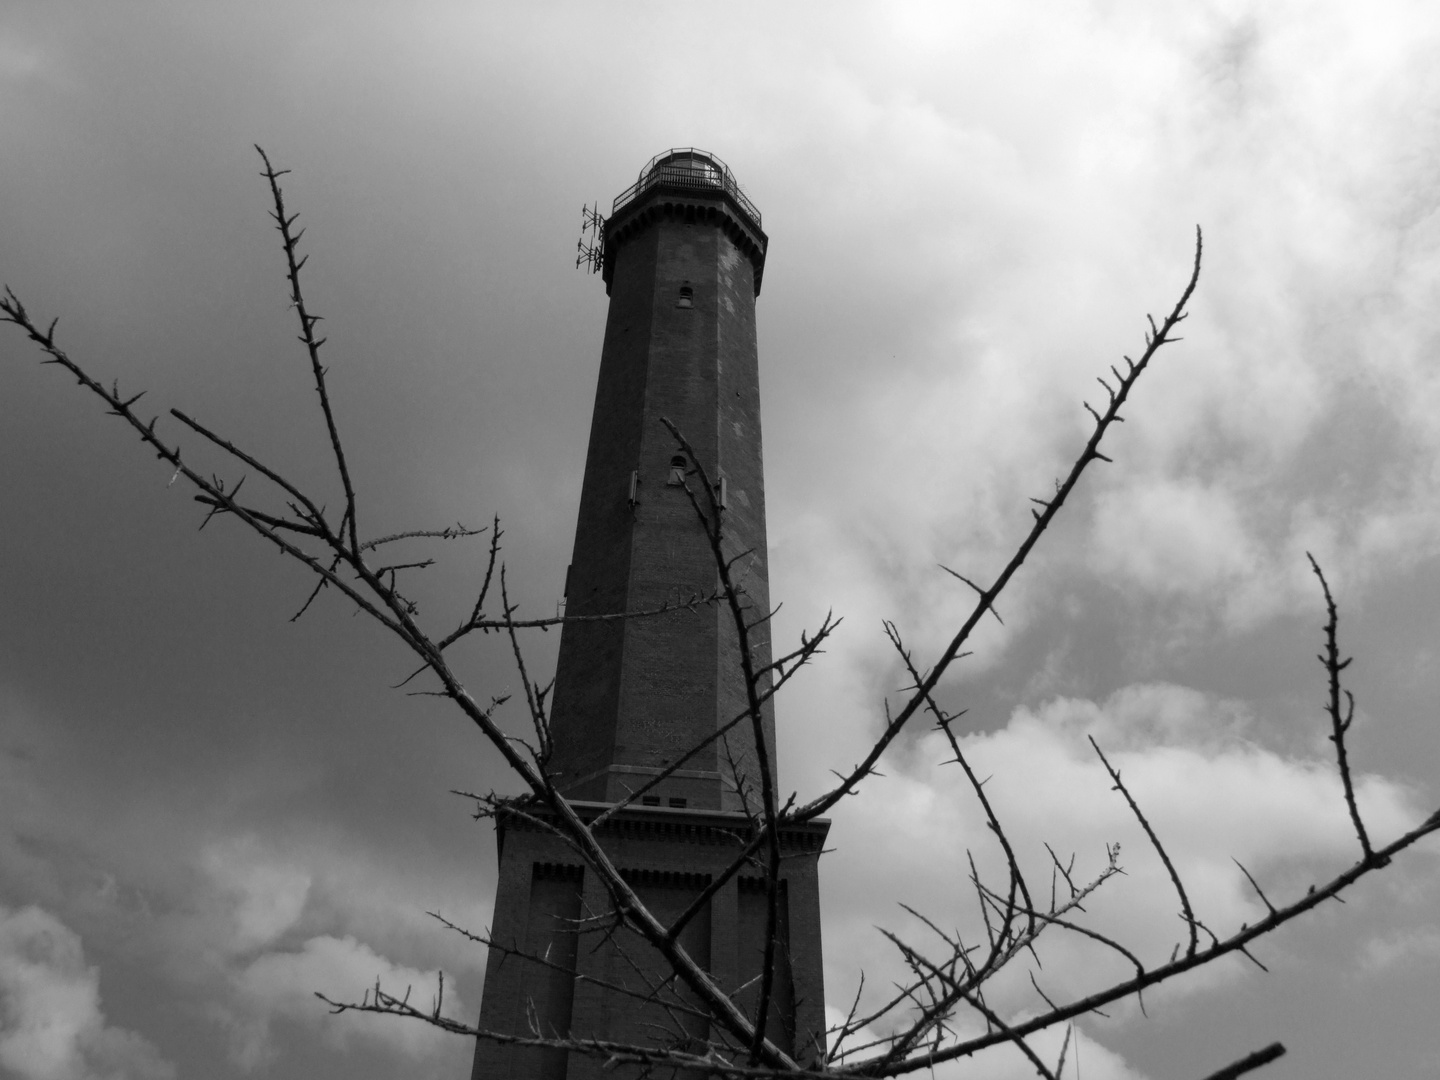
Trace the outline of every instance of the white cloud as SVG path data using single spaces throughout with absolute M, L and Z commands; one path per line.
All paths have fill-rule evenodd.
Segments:
M 1160 595 L 1179 593 L 1202 596 L 1232 587 L 1237 580 L 1253 575 L 1259 558 L 1230 491 L 1172 478 L 1104 492 L 1097 501 L 1092 555 L 1102 571 L 1123 576 L 1129 581 Z
M 229 1036 L 235 1065 L 281 1072 L 291 1065 L 282 1031 L 294 1027 L 340 1051 L 352 1044 L 391 1049 L 409 1063 L 423 1062 L 444 1074 L 466 1054 L 459 1041 L 382 1017 L 331 1017 L 314 992 L 359 998 L 380 976 L 388 987 L 415 986 L 417 998 L 434 992 L 436 964 L 447 966 L 447 1013 L 471 1020 L 460 987 L 477 986 L 485 951 L 461 945 L 424 913 L 437 908 L 473 927 L 485 925 L 485 897 L 470 871 L 416 875 L 404 856 L 386 856 L 349 834 L 327 830 L 279 838 L 251 832 L 193 833 L 172 825 L 165 859 L 152 859 L 153 833 L 147 830 L 103 832 L 98 842 L 34 767 L 36 761 L 55 763 L 54 742 L 26 739 L 22 709 L 5 712 L 0 771 L 12 782 L 0 786 L 8 816 L 0 814 L 0 859 L 8 884 L 31 893 L 40 881 L 64 918 L 143 959 L 170 990 L 220 1025 L 186 1037 Z M 15 912 L 0 907 L 0 1074 L 20 1080 L 164 1080 L 175 1072 L 142 1036 L 103 1023 L 96 969 L 85 966 L 79 935 L 37 906 Z
M 1081 1027 L 1076 1027 L 1065 1050 L 1065 1076 L 1078 1076 L 1088 1080 L 1145 1080 L 1144 1075 L 1130 1067 L 1121 1056 L 1093 1039 Z M 1007 1046 L 1000 1046 L 979 1053 L 969 1062 L 955 1062 L 940 1066 L 935 1071 L 935 1076 L 947 1080 L 962 1080 L 979 1075 L 989 1080 L 1029 1080 L 1038 1075 L 1032 1063 L 1017 1050 Z M 1027 1044 L 1052 1069 L 1059 1061 L 1066 1034 L 1063 1027 L 1027 1038 Z
M 488 913 L 485 895 L 477 895 L 469 876 L 416 878 L 400 858 L 385 859 L 366 843 L 344 833 L 327 831 L 313 835 L 278 840 L 247 833 L 208 840 L 195 857 L 209 884 L 204 909 L 185 933 L 199 948 L 220 953 L 217 962 L 228 969 L 260 952 L 282 951 L 317 936 L 352 937 L 384 953 L 423 965 L 444 963 L 451 972 L 475 974 L 484 968 L 483 949 L 455 948 L 456 940 L 427 913 L 438 909 L 465 927 L 484 926 Z
M 1081 442 L 1079 397 L 1102 393 L 1092 380 L 1123 351 L 1135 352 L 1142 312 L 1169 309 L 1187 267 L 1186 234 L 1196 219 L 1207 227 L 1207 260 L 1184 343 L 1163 352 L 1115 439 L 1117 466 L 1093 470 L 1080 492 L 1099 494 L 1089 566 L 1132 591 L 1217 608 L 1230 630 L 1314 603 L 1302 551 L 1320 541 L 1329 566 L 1359 585 L 1440 551 L 1440 480 L 1433 473 L 1437 382 L 1428 357 L 1440 327 L 1426 297 L 1440 267 L 1433 196 L 1437 154 L 1431 124 L 1440 89 L 1428 69 L 1436 18 L 1399 3 L 1359 20 L 1351 9 L 1208 5 L 1183 13 L 1114 5 L 1102 11 L 1033 3 L 1022 20 L 921 9 L 833 41 L 828 66 L 802 52 L 846 106 L 812 111 L 804 158 L 847 182 L 824 186 L 825 215 L 795 206 L 806 249 L 828 252 L 809 269 L 818 286 L 785 301 L 828 299 L 790 340 L 766 342 L 809 387 L 795 433 L 807 454 L 796 483 L 773 499 L 776 572 L 811 611 L 833 604 L 866 629 L 878 615 L 902 618 L 918 643 L 929 643 L 957 606 L 927 573 L 938 560 L 981 579 L 1026 524 L 1027 496 L 1041 495 Z M 1359 403 L 1382 401 L 1350 437 L 1339 437 Z M 792 67 L 783 84 L 808 103 L 805 76 Z M 1052 539 L 1041 545 L 1037 570 L 1057 553 Z M 788 286 L 777 247 L 776 290 Z
M 304 909 L 311 885 L 310 872 L 279 859 L 253 836 L 247 835 L 212 844 L 201 853 L 201 863 L 213 882 L 231 902 L 233 922 L 230 933 L 221 945 L 226 951 L 243 952 L 271 944 L 298 921 Z
M 1367 974 L 1376 975 L 1397 967 L 1420 964 L 1431 965 L 1440 957 L 1440 931 L 1432 927 L 1421 927 L 1404 930 L 1387 936 L 1372 938 L 1364 944 L 1361 955 L 1361 967 Z
M 1026 1043 L 1051 1069 L 1060 1063 L 1062 1048 L 1065 1054 L 1065 1077 L 1082 1076 L 1089 1080 L 1145 1080 L 1143 1075 L 1134 1070 L 1117 1054 L 1094 1040 L 1078 1025 L 1070 1029 L 1067 1046 L 1067 1027 L 1062 1026 L 1027 1037 Z M 918 1075 L 931 1076 L 938 1080 L 965 1080 L 978 1076 L 991 1080 L 1029 1080 L 1037 1075 L 1036 1068 L 1022 1052 L 1010 1045 L 1005 1044 L 982 1051 L 970 1058 L 948 1061 Z M 846 1041 L 847 1045 L 859 1048 L 870 1044 L 878 1035 L 872 1028 L 862 1028 Z M 826 1024 L 833 1031 L 846 1020 L 846 1015 L 832 1008 L 826 1008 Z M 968 1029 L 961 1026 L 956 1032 L 966 1038 L 985 1034 L 981 1028 Z M 862 1052 L 846 1064 L 862 1060 L 866 1055 Z
M 196 943 L 212 957 L 207 972 L 209 1010 L 229 1033 L 232 1064 L 246 1073 L 275 1067 L 284 1053 L 283 1030 L 301 1030 L 341 1052 L 355 1044 L 392 1051 L 412 1066 L 419 1061 L 438 1068 L 457 1054 L 457 1039 L 417 1022 L 353 1013 L 335 1015 L 315 994 L 357 1002 L 379 981 L 387 991 L 402 993 L 413 987 L 412 1001 L 430 1003 L 438 987 L 438 973 L 390 958 L 395 955 L 446 964 L 445 1013 L 466 1020 L 470 1007 L 461 999 L 454 975 L 473 975 L 484 966 L 483 950 L 461 947 L 425 913 L 426 903 L 394 866 L 380 865 L 369 851 L 340 836 L 277 842 L 246 833 L 208 842 L 197 857 L 214 891 L 213 903 L 181 937 L 181 943 Z
M 125 1029 L 106 1025 L 100 1002 L 98 969 L 86 965 L 79 936 L 41 908 L 33 906 L 14 911 L 0 907 L 0 1065 L 19 1080 L 172 1080 L 176 1071 L 143 1036 Z
M 324 936 L 311 938 L 298 951 L 265 953 L 252 961 L 234 978 L 235 1000 L 225 1016 L 232 1033 L 234 1060 L 246 1072 L 270 1063 L 275 1053 L 271 1030 L 277 1020 L 297 1024 L 319 1033 L 332 1047 L 343 1048 L 355 1040 L 386 1048 L 413 1062 L 454 1052 L 456 1038 L 420 1022 L 355 1013 L 332 1015 L 328 1007 L 315 996 L 317 992 L 338 1001 L 358 1002 L 379 982 L 386 991 L 402 996 L 409 990 L 412 1002 L 430 1008 L 439 987 L 439 975 L 396 964 L 352 937 Z M 445 992 L 444 1012 L 447 1016 L 468 1018 L 468 1006 L 459 999 L 450 983 Z
M 1101 702 L 1061 698 L 1036 709 L 1019 709 L 998 732 L 964 736 L 961 747 L 980 778 L 1036 893 L 1048 897 L 1052 878 L 1045 841 L 1064 859 L 1076 854 L 1076 880 L 1088 880 L 1104 866 L 1106 843 L 1120 843 L 1124 876 L 1111 879 L 1088 904 L 1085 924 L 1124 943 L 1149 966 L 1164 960 L 1184 934 L 1169 876 L 1086 740 L 1094 735 L 1157 832 L 1180 873 L 1197 916 L 1222 936 L 1265 912 L 1232 859 L 1244 862 L 1277 903 L 1353 863 L 1359 851 L 1331 763 L 1284 756 L 1247 740 L 1252 721 L 1243 707 L 1177 686 L 1155 684 L 1127 687 Z M 842 879 L 850 888 L 823 890 L 829 939 L 855 944 L 831 955 L 826 984 L 833 1002 L 852 992 L 861 968 L 868 986 L 882 986 L 900 975 L 892 949 L 870 927 L 877 924 L 895 929 L 914 944 L 935 941 L 928 930 L 893 905 L 903 902 L 974 942 L 984 940 L 968 878 L 967 850 L 991 882 L 1003 883 L 1003 867 L 972 793 L 942 739 L 932 734 L 870 783 L 862 811 L 851 814 L 842 803 L 831 838 L 836 850 L 821 867 L 828 884 Z M 1085 939 L 1052 931 L 1040 947 L 1045 968 L 1036 974 L 1052 998 L 1075 998 L 1134 972 L 1122 959 Z M 1391 837 L 1418 819 L 1406 790 L 1377 776 L 1358 777 L 1360 802 L 1373 838 Z M 991 1004 L 1024 1011 L 1038 1004 L 1027 983 L 1018 975 L 993 989 Z M 1181 993 L 1228 979 L 1236 966 L 1221 964 L 1178 984 Z

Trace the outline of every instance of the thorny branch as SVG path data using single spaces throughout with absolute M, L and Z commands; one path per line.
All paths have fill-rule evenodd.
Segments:
M 1033 525 L 1008 562 L 988 587 L 982 588 L 966 580 L 979 594 L 973 609 L 930 670 L 922 678 L 899 710 L 893 714 L 867 754 L 831 791 L 798 808 L 793 815 L 796 821 L 810 820 L 827 812 L 873 771 L 881 756 L 917 712 L 925 706 L 926 700 L 964 648 L 986 611 L 994 612 L 995 602 L 1021 567 L 1074 490 L 1087 467 L 1095 460 L 1111 461 L 1098 449 L 1112 425 L 1123 420 L 1121 411 L 1135 385 L 1161 347 L 1175 339 L 1170 335 L 1187 316 L 1186 309 L 1199 280 L 1203 243 L 1198 227 L 1192 273 L 1173 309 L 1158 326 L 1151 318 L 1145 348 L 1138 361 L 1125 357 L 1126 371 L 1113 370 L 1118 384 L 1113 388 L 1103 382 L 1109 395 L 1109 403 L 1102 415 L 1086 404 L 1095 421 L 1092 433 L 1063 481 L 1059 482 L 1052 498 L 1034 500 L 1042 509 L 1032 511 Z
M 1198 947 L 1198 931 L 1199 923 L 1195 916 L 1181 878 L 1157 834 L 1121 778 L 1120 772 L 1112 766 L 1092 736 L 1086 736 L 1113 782 L 1115 790 L 1120 792 L 1159 856 L 1168 873 L 1179 899 L 1183 918 L 1187 926 L 1189 938 L 1186 956 L 1194 956 Z
M 778 829 L 779 820 L 770 754 L 762 710 L 763 699 L 762 674 L 756 672 L 750 634 L 753 625 L 747 621 L 748 606 L 742 586 L 737 584 L 732 574 L 733 564 L 746 553 L 730 558 L 724 550 L 723 509 L 717 495 L 717 485 L 712 481 L 691 444 L 668 418 L 661 419 L 698 474 L 707 502 L 703 506 L 687 482 L 684 488 L 706 533 L 721 582 L 721 588 L 735 624 L 757 765 L 761 782 L 761 828 L 767 840 L 767 914 L 759 1000 L 755 1015 L 755 1028 L 750 1049 L 752 1060 L 759 1062 L 774 984 L 777 939 L 781 856 Z M 823 641 L 824 629 L 815 636 Z
M 1332 728 L 1329 739 L 1335 746 L 1338 770 L 1343 786 L 1347 808 L 1366 860 L 1373 857 L 1371 844 L 1358 809 L 1348 758 L 1345 737 L 1354 718 L 1354 697 L 1342 687 L 1341 674 L 1351 663 L 1353 658 L 1341 659 L 1338 643 L 1338 611 L 1327 580 L 1314 556 L 1307 552 L 1307 558 L 1322 588 L 1327 611 L 1325 627 L 1325 650 L 1318 658 L 1326 671 L 1328 686 L 1326 709 Z
M 264 150 L 257 145 L 256 149 L 264 164 L 263 175 L 268 182 L 274 203 L 272 214 L 282 238 L 287 265 L 287 274 L 291 289 L 291 299 L 301 326 L 300 340 L 306 347 L 339 476 L 344 490 L 346 511 L 343 520 L 348 527 L 349 547 L 359 552 L 356 496 L 331 405 L 326 380 L 326 369 L 320 361 L 320 350 L 327 340 L 315 337 L 315 328 L 323 317 L 309 313 L 300 286 L 299 273 L 309 256 L 298 257 L 298 244 L 305 230 L 291 231 L 299 214 L 287 215 L 279 179 L 291 170 L 275 170 Z
M 627 933 L 662 955 L 670 973 L 659 979 L 644 975 L 642 991 L 606 983 L 605 988 L 663 1008 L 670 1025 L 651 1045 L 480 1029 L 444 1015 L 444 979 L 428 1008 L 376 986 L 357 1003 L 325 999 L 334 1009 L 408 1016 L 449 1032 L 517 1046 L 562 1049 L 599 1058 L 609 1067 L 634 1064 L 644 1076 L 663 1068 L 724 1077 L 885 1077 L 926 1070 L 1006 1042 L 1020 1049 L 1041 1076 L 1061 1078 L 1076 1019 L 1232 953 L 1248 955 L 1253 942 L 1331 898 L 1440 826 L 1440 813 L 1376 850 L 1358 809 L 1345 739 L 1354 717 L 1354 699 L 1343 686 L 1336 605 L 1319 564 L 1310 558 L 1328 608 L 1322 662 L 1328 677 L 1327 713 L 1346 803 L 1363 855 L 1353 866 L 1286 905 L 1273 903 L 1247 868 L 1239 868 L 1268 911 L 1263 920 L 1203 944 L 1184 883 L 1141 809 L 1097 744 L 1096 752 L 1166 866 L 1177 893 L 1190 941 L 1167 962 L 1150 967 L 1128 947 L 1084 925 L 1085 904 L 1100 886 L 1121 872 L 1117 846 L 1107 846 L 1105 868 L 1085 882 L 1051 850 L 1052 882 L 1049 903 L 1036 903 L 1016 852 L 948 714 L 937 704 L 936 691 L 987 612 L 999 619 L 997 602 L 1094 461 L 1111 461 L 1099 448 L 1158 350 L 1172 340 L 1198 282 L 1203 244 L 1197 229 L 1193 269 L 1177 303 L 1146 335 L 1144 352 L 1100 381 L 1108 397 L 1103 410 L 1084 403 L 1094 423 L 1088 439 L 1051 497 L 1033 499 L 1032 524 L 1010 559 L 987 586 L 944 567 L 976 593 L 974 606 L 932 665 L 918 663 L 891 622 L 884 627 L 911 680 L 866 753 L 830 790 L 798 806 L 776 789 L 766 711 L 774 694 L 819 654 L 840 621 L 830 616 L 796 648 L 767 663 L 754 637 L 774 612 L 756 611 L 734 569 L 747 554 L 733 552 L 713 477 L 683 433 L 666 421 L 700 488 L 684 485 L 711 547 L 719 584 L 714 592 L 635 612 L 522 619 L 508 593 L 498 520 L 492 523 L 483 579 L 469 615 L 447 634 L 433 638 L 418 624 L 416 606 L 396 589 L 397 572 L 430 565 L 428 557 L 370 566 L 368 555 L 392 543 L 446 541 L 485 533 L 459 524 L 441 529 L 410 529 L 362 540 L 356 489 L 334 414 L 314 316 L 303 298 L 297 217 L 287 212 L 277 170 L 258 146 L 283 247 L 290 302 L 295 309 L 344 501 L 338 521 L 282 473 L 177 409 L 170 412 L 184 427 L 278 491 L 284 507 L 268 509 L 238 499 L 242 484 L 203 474 L 133 409 L 143 395 L 126 396 L 94 379 L 55 342 L 55 321 L 42 329 L 8 287 L 0 301 L 0 318 L 21 328 L 45 355 L 98 397 L 195 491 L 209 518 L 228 514 L 313 572 L 316 586 L 300 611 L 331 587 L 398 637 L 419 661 L 402 685 L 423 674 L 461 710 L 524 786 L 524 799 L 475 796 L 482 815 L 514 814 L 558 834 L 597 877 L 611 906 L 582 916 L 573 931 L 608 941 Z M 984 882 L 971 856 L 970 880 L 986 932 L 980 945 L 907 908 L 940 944 L 927 951 L 886 931 L 910 973 L 874 1008 L 861 1009 L 863 982 L 847 1014 L 812 1060 L 783 1053 L 766 1031 L 777 966 L 780 829 L 823 816 L 871 774 L 900 733 L 922 711 L 934 716 L 1003 856 L 1006 881 L 998 889 Z M 734 627 L 746 693 L 746 707 L 613 808 L 585 818 L 557 789 L 549 772 L 548 686 L 529 675 L 520 633 L 582 621 L 643 618 L 714 603 L 724 603 Z M 700 752 L 747 726 L 754 744 L 759 792 L 740 782 L 751 829 L 736 841 L 733 860 L 667 925 L 648 909 L 595 836 L 600 824 Z M 762 870 L 766 884 L 766 936 L 757 1007 L 748 1014 L 680 944 L 681 933 L 729 879 L 746 868 Z M 1045 1009 L 1008 1016 L 986 998 L 987 985 L 1018 958 L 1034 956 L 1042 935 L 1065 933 L 1126 958 L 1135 974 L 1070 1002 L 1053 1000 L 1028 973 Z M 476 632 L 504 634 L 519 673 L 534 744 L 507 735 L 496 718 L 508 695 L 481 706 L 448 664 L 446 650 Z M 1067 1025 L 1059 1062 L 1050 1068 L 1025 1040 L 1056 1025 Z M 1209 1080 L 1238 1077 L 1284 1053 L 1277 1043 L 1213 1073 Z M 551 959 L 462 930 L 471 940 L 525 961 L 553 966 Z M 984 1035 L 962 1036 L 961 1010 L 984 1023 Z M 485 612 L 496 579 L 500 582 L 500 613 Z M 697 1042 L 685 1023 L 706 1020 L 709 1034 Z
M 319 318 L 308 312 L 299 283 L 299 272 L 307 260 L 297 252 L 301 233 L 291 232 L 295 217 L 286 213 L 279 181 L 286 171 L 274 169 L 261 151 L 274 203 L 273 216 L 282 235 L 292 303 L 296 307 L 345 498 L 345 509 L 336 528 L 316 501 L 251 456 L 235 451 L 232 455 L 274 481 L 292 500 L 299 531 L 273 523 L 280 515 L 258 512 L 238 502 L 223 480 L 203 476 L 182 460 L 180 450 L 155 433 L 155 420 L 144 421 L 132 409 L 142 395 L 123 398 L 117 386 L 108 389 L 90 376 L 54 342 L 55 322 L 42 331 L 10 289 L 0 301 L 0 317 L 20 327 L 47 354 L 46 362 L 63 366 L 137 432 L 143 441 L 192 485 L 209 507 L 232 515 L 315 573 L 323 586 L 335 587 L 360 609 L 397 635 L 437 680 L 440 694 L 451 699 L 531 793 L 559 817 L 564 831 L 605 886 L 624 925 L 659 952 L 678 977 L 703 1004 L 717 1025 L 751 1047 L 752 1056 L 772 1068 L 793 1068 L 795 1063 L 769 1040 L 756 1038 L 754 1024 L 644 905 L 568 801 L 559 796 L 539 760 L 507 736 L 494 715 L 495 704 L 486 709 L 476 701 L 446 661 L 441 643 L 428 636 L 416 621 L 415 606 L 366 561 L 367 547 L 358 530 L 354 488 L 331 407 L 319 350 L 325 341 L 313 333 Z M 472 618 L 463 633 L 475 628 L 514 631 L 520 624 L 511 611 L 498 621 Z M 318 539 L 326 550 L 323 556 L 306 550 L 286 538 L 293 531 Z M 531 625 L 559 625 L 562 618 L 530 621 Z M 229 451 L 226 440 L 209 438 L 211 442 Z

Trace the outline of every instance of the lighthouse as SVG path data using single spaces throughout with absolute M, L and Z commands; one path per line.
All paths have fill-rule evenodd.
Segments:
M 680 944 L 743 1009 L 754 1012 L 766 944 L 767 890 L 760 867 L 723 874 L 755 831 L 763 758 L 776 778 L 773 704 L 765 700 L 756 738 L 733 611 L 716 593 L 720 581 L 710 528 L 719 519 L 722 551 L 746 621 L 751 669 L 764 672 L 771 662 L 764 483 L 755 309 L 769 246 L 759 211 L 718 156 L 690 147 L 657 154 L 618 198 L 602 227 L 598 262 L 609 299 L 573 552 L 565 582 L 566 612 L 552 701 L 548 771 L 557 787 L 588 821 L 633 798 L 596 830 L 604 850 L 656 917 L 668 923 L 713 890 L 679 935 Z M 479 1027 L 518 1036 L 704 1047 L 710 1024 L 689 1010 L 681 990 L 653 991 L 663 961 L 636 937 L 604 933 L 610 897 L 571 848 L 547 827 L 545 810 L 498 816 L 499 878 Z M 823 1055 L 824 1026 L 817 865 L 828 824 L 815 822 L 781 829 L 782 865 L 767 1038 L 801 1061 Z M 598 1058 L 557 1048 L 522 1047 L 481 1039 L 477 1045 L 472 1080 L 563 1080 L 616 1075 Z

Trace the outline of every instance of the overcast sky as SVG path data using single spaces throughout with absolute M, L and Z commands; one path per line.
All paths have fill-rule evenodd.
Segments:
M 1189 879 L 1201 918 L 1223 932 L 1264 912 L 1231 857 L 1288 898 L 1356 857 L 1321 726 L 1320 599 L 1303 554 L 1313 550 L 1336 587 L 1359 706 L 1352 751 L 1374 835 L 1387 840 L 1440 805 L 1440 303 L 1440 9 L 1433 2 L 872 4 L 11 3 L 0 9 L 0 276 L 94 373 L 218 428 L 336 500 L 252 143 L 269 150 L 307 227 L 308 298 L 327 323 L 334 392 L 370 534 L 502 517 L 511 585 L 532 614 L 553 614 L 569 556 L 606 304 L 602 282 L 572 268 L 582 203 L 609 202 L 659 150 L 695 144 L 724 158 L 762 211 L 771 246 L 758 306 L 776 640 L 793 640 L 832 608 L 846 619 L 827 657 L 779 703 L 782 779 L 805 795 L 853 760 L 901 681 L 880 629 L 891 617 L 923 659 L 948 639 L 969 598 L 938 562 L 982 580 L 996 571 L 1083 440 L 1094 375 L 1143 347 L 1143 315 L 1168 310 L 1186 279 L 1196 223 L 1205 227 L 1207 261 L 1184 342 L 1164 352 L 1099 467 L 945 690 L 947 705 L 968 708 L 966 745 L 1028 860 L 1050 843 L 1093 873 L 1117 840 L 1129 875 L 1108 885 L 1093 911 L 1157 961 L 1183 933 L 1161 869 L 1087 748 L 1087 733 L 1111 750 Z M 329 1017 L 311 991 L 354 997 L 378 977 L 428 993 L 442 967 L 459 1017 L 477 1015 L 484 957 L 435 926 L 425 911 L 483 928 L 494 889 L 493 838 L 448 791 L 508 784 L 456 713 L 389 689 L 408 671 L 405 653 L 327 595 L 295 624 L 307 578 L 225 520 L 207 527 L 183 486 L 7 326 L 0 345 L 0 1074 L 20 1080 L 461 1077 L 471 1047 L 394 1021 Z M 1291 1050 L 1266 1078 L 1440 1076 L 1440 846 L 1430 843 L 1256 951 L 1271 972 L 1230 964 L 1082 1025 L 1081 1076 L 1184 1079 L 1280 1038 Z M 887 759 L 884 779 L 838 809 L 821 874 L 830 1004 L 896 970 L 874 925 L 906 926 L 899 902 L 965 926 L 964 849 L 987 852 L 985 833 L 934 738 L 918 732 Z M 481 548 L 455 542 L 421 590 L 422 613 L 443 628 L 475 588 Z M 1051 994 L 1077 994 L 1120 972 L 1108 958 L 1057 940 L 1043 974 Z M 505 655 L 477 649 L 463 660 L 480 698 L 515 686 Z M 534 641 L 533 664 L 553 663 L 551 634 Z M 971 1076 L 1025 1075 L 997 1060 Z

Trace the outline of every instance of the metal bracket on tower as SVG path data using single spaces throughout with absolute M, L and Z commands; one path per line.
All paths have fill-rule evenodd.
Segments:
M 600 271 L 603 263 L 603 231 L 606 219 L 599 211 L 598 202 L 594 208 L 587 205 L 582 206 L 582 232 L 577 244 L 576 268 L 586 267 L 592 273 Z

